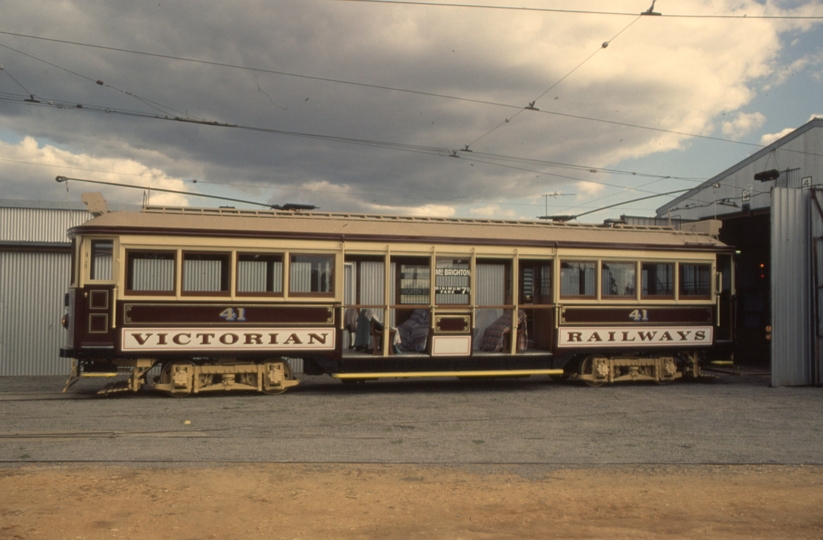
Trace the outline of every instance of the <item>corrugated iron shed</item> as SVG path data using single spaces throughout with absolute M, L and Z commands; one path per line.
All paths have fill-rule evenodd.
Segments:
M 91 217 L 82 204 L 66 204 L 11 200 L 0 200 L 0 376 L 39 375 L 62 375 L 68 373 L 69 361 L 58 357 L 59 348 L 63 345 L 65 331 L 59 322 L 64 312 L 63 296 L 68 288 L 70 272 L 70 246 L 66 233 L 67 228 L 83 223 Z
M 803 188 L 823 185 L 823 118 L 815 118 L 740 162 L 708 180 L 697 187 L 657 209 L 657 216 L 695 220 L 740 213 L 746 211 L 768 210 L 771 205 L 770 191 L 774 187 Z M 776 170 L 781 174 L 777 179 L 768 181 L 756 181 L 753 175 L 768 170 Z

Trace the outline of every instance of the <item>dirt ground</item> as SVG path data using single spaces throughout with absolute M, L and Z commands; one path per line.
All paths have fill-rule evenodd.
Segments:
M 275 465 L 159 468 L 62 466 L 34 466 L 0 469 L 0 538 L 5 539 L 239 539 L 291 539 L 436 538 L 463 539 L 520 538 L 679 538 L 793 538 L 823 538 L 823 469 L 809 466 L 743 466 L 635 467 L 543 470 L 507 468 L 489 470 L 379 465 Z

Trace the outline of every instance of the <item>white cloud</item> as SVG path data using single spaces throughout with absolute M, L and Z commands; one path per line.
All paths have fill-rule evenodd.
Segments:
M 722 133 L 728 137 L 733 138 L 740 138 L 750 133 L 764 124 L 766 119 L 764 115 L 760 112 L 748 113 L 739 112 L 733 120 L 722 123 Z
M 67 0 L 46 11 L 31 2 L 7 2 L 3 17 L 21 33 L 266 69 L 270 72 L 251 71 L 6 36 L 9 45 L 66 69 L 58 69 L 9 51 L 3 66 L 37 95 L 89 107 L 72 110 L 17 104 L 0 108 L 3 129 L 38 140 L 43 147 L 14 169 L 0 161 L 3 191 L 19 197 L 66 197 L 41 178 L 44 165 L 93 169 L 95 179 L 143 182 L 182 188 L 190 177 L 218 185 L 224 193 L 250 193 L 273 202 L 308 202 L 326 210 L 381 211 L 419 215 L 505 215 L 500 202 L 533 198 L 534 215 L 545 212 L 541 192 L 576 190 L 580 199 L 615 191 L 600 184 L 575 183 L 584 174 L 549 164 L 557 161 L 597 169 L 689 146 L 689 133 L 741 136 L 762 127 L 763 116 L 738 112 L 754 99 L 758 85 L 782 80 L 775 67 L 789 40 L 801 40 L 812 25 L 802 21 L 703 19 L 656 17 L 628 18 L 514 11 L 339 2 L 202 1 L 196 10 L 177 4 L 152 6 L 121 0 L 92 5 L 80 0 Z M 792 10 L 754 0 L 685 0 L 655 7 L 657 11 L 686 14 L 770 14 L 814 12 L 818 3 L 810 1 Z M 202 118 L 261 129 L 252 130 L 170 121 L 164 117 Z M 557 0 L 555 7 L 602 10 L 602 2 Z M 819 65 L 818 57 L 808 54 L 790 62 L 793 70 Z M 22 93 L 9 78 L 0 77 L 0 96 Z M 471 143 L 473 161 L 447 156 Z M 295 134 L 357 139 L 356 144 Z M 536 98 L 539 112 L 521 109 Z M 335 84 L 322 78 L 351 81 L 358 85 Z M 95 84 L 96 78 L 130 93 Z M 720 124 L 721 114 L 734 119 Z
M 585 181 L 579 182 L 575 185 L 578 191 L 576 199 L 579 200 L 588 198 L 589 196 L 598 194 L 604 191 L 606 187 L 604 184 Z
M 44 200 L 59 200 L 68 187 L 64 184 L 57 184 L 54 179 L 58 176 L 151 187 L 181 191 L 188 190 L 182 180 L 169 177 L 160 170 L 129 159 L 99 158 L 84 154 L 75 154 L 48 144 L 41 145 L 32 137 L 26 136 L 18 144 L 11 144 L 0 141 L 0 184 L 4 198 L 32 198 Z M 77 192 L 96 191 L 102 192 L 110 202 L 139 203 L 142 196 L 142 190 L 112 187 L 104 185 L 69 181 L 68 188 Z M 152 204 L 165 205 L 188 205 L 188 198 L 180 194 L 153 192 L 151 199 Z
M 514 219 L 518 217 L 518 212 L 510 209 L 504 209 L 498 204 L 490 204 L 482 207 L 474 207 L 469 209 L 469 213 L 474 217 L 480 218 L 497 219 Z
M 777 133 L 769 134 L 765 134 L 761 137 L 760 142 L 761 145 L 766 146 L 772 143 L 795 130 L 797 128 L 786 128 L 781 131 Z

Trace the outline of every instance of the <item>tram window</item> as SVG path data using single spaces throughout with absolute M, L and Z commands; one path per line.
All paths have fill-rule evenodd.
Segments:
M 396 279 L 397 287 L 399 288 L 397 296 L 400 304 L 423 304 L 428 305 L 430 301 L 430 268 L 429 259 L 407 260 L 397 261 Z
M 71 263 L 70 282 L 72 286 L 76 286 L 76 279 L 77 275 L 76 271 L 77 259 L 77 243 L 76 238 L 71 238 Z
M 92 240 L 91 245 L 91 253 L 90 280 L 112 280 L 112 264 L 113 240 Z
M 183 293 L 229 293 L 229 276 L 230 254 L 226 253 L 199 253 L 183 252 L 183 276 L 182 285 Z
M 524 261 L 520 260 L 520 303 L 531 304 L 531 303 L 542 304 L 547 304 L 552 302 L 552 263 L 548 261 Z
M 574 296 L 581 297 L 595 297 L 596 293 L 596 262 L 581 262 L 563 261 L 561 264 L 560 287 L 561 296 L 568 297 Z
M 709 298 L 711 291 L 711 283 L 710 279 L 711 273 L 711 264 L 693 264 L 681 263 L 679 266 L 679 293 L 680 297 L 699 298 Z
M 435 272 L 435 283 L 436 303 L 440 305 L 446 304 L 457 305 L 466 305 L 470 303 L 471 281 L 471 269 L 469 260 L 448 258 L 437 258 Z
M 147 293 L 172 294 L 175 288 L 175 262 L 176 254 L 172 251 L 131 251 L 127 251 L 126 287 L 128 292 Z
M 290 255 L 290 279 L 289 292 L 298 295 L 305 294 L 332 295 L 334 291 L 334 269 L 335 259 L 333 255 Z
M 636 264 L 632 262 L 601 262 L 601 297 L 620 297 L 633 298 L 636 294 Z
M 490 259 L 484 260 L 478 259 L 476 263 L 476 278 L 474 282 L 475 296 L 475 301 L 478 306 L 500 306 L 512 304 L 512 286 L 511 265 L 509 261 L 502 261 Z
M 283 294 L 283 256 L 278 254 L 250 254 L 242 253 L 238 255 L 237 270 L 237 292 L 241 294 L 257 293 L 262 294 Z
M 673 298 L 674 294 L 674 263 L 642 263 L 641 268 L 641 298 Z

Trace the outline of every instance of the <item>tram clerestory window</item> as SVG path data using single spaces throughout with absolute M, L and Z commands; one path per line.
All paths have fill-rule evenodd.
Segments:
M 581 262 L 561 261 L 560 282 L 561 296 L 567 297 L 576 296 L 583 296 L 594 297 L 596 294 L 596 262 Z
M 632 262 L 603 262 L 601 265 L 601 297 L 620 297 L 633 298 L 636 294 L 636 264 Z
M 283 256 L 278 254 L 238 254 L 237 283 L 237 293 L 283 294 Z
M 128 251 L 126 256 L 127 260 L 126 282 L 128 292 L 149 293 L 158 293 L 169 294 L 174 292 L 175 286 L 175 251 Z
M 691 264 L 681 263 L 679 267 L 679 293 L 680 297 L 701 298 L 709 298 L 711 291 L 711 283 L 710 279 L 711 273 L 711 264 Z
M 290 259 L 289 292 L 299 294 L 316 294 L 331 295 L 334 291 L 334 267 L 335 259 L 333 255 L 291 255 Z
M 183 276 L 182 287 L 184 293 L 229 293 L 229 275 L 230 255 L 226 253 L 183 253 Z
M 641 298 L 673 298 L 674 294 L 674 263 L 642 263 L 641 268 Z
M 91 245 L 91 253 L 90 280 L 112 280 L 112 264 L 113 244 L 113 240 L 92 240 Z

